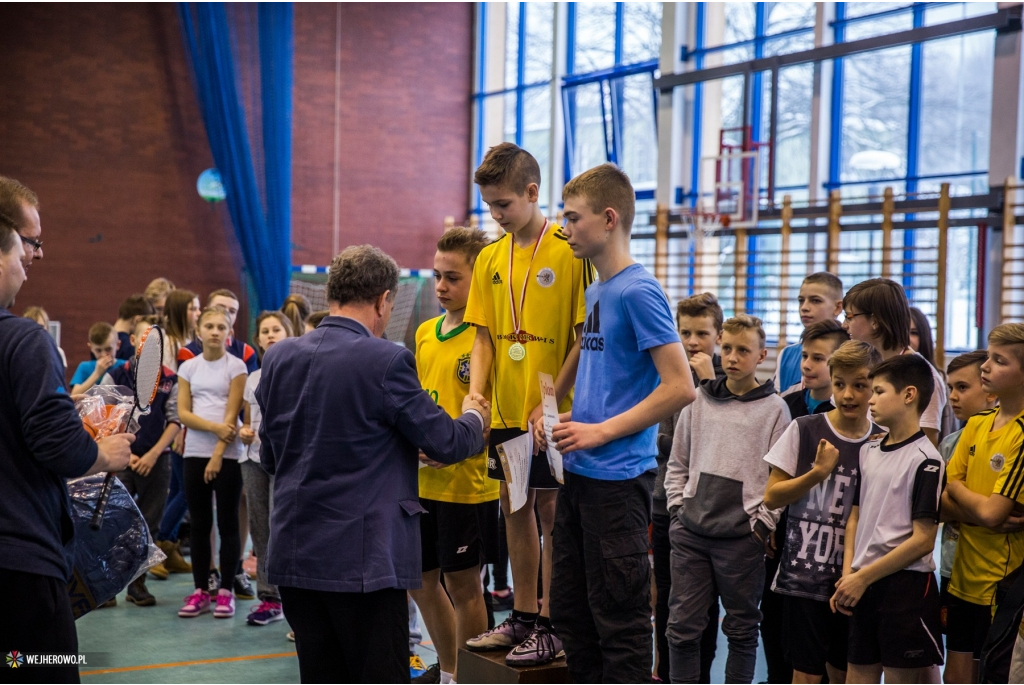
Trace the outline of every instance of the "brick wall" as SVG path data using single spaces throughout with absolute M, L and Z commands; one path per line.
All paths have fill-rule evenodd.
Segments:
M 86 357 L 86 330 L 96 320 L 114 320 L 118 303 L 158 274 L 202 294 L 220 286 L 242 291 L 237 266 L 227 235 L 226 207 L 206 205 L 195 192 L 197 174 L 213 165 L 187 67 L 173 5 L 0 4 L 0 173 L 21 179 L 41 196 L 45 259 L 34 266 L 13 311 L 38 303 L 63 324 L 63 344 L 71 367 Z M 341 192 L 341 246 L 362 242 L 377 243 L 409 268 L 429 267 L 444 215 L 463 216 L 468 200 L 472 34 L 472 8 L 470 4 L 398 5 L 342 5 Z M 335 5 L 295 5 L 295 51 L 293 215 L 294 263 L 327 264 L 332 254 L 335 94 Z

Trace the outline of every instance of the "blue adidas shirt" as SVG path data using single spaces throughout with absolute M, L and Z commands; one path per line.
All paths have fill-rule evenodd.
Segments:
M 572 414 L 574 422 L 599 423 L 633 408 L 650 394 L 661 383 L 649 349 L 680 341 L 667 299 L 659 283 L 640 264 L 633 264 L 606 281 L 594 283 L 586 291 L 587 316 L 581 343 L 581 353 Z M 602 480 L 627 480 L 657 467 L 657 423 L 638 433 L 618 439 L 595 449 L 575 451 L 564 455 L 564 468 L 571 473 Z

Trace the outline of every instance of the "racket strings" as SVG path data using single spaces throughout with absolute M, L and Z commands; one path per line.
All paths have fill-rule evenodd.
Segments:
M 162 330 L 157 326 L 153 326 L 146 333 L 140 343 L 135 363 L 135 378 L 136 402 L 138 409 L 146 410 L 156 398 L 162 376 L 163 358 L 163 339 Z

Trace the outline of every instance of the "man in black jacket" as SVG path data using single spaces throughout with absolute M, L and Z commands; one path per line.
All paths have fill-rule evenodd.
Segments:
M 4 619 L 0 623 L 0 653 L 76 653 L 79 646 L 66 585 L 70 571 L 65 549 L 73 538 L 70 503 L 64 479 L 124 468 L 129 463 L 132 435 L 118 435 L 94 442 L 84 428 L 64 385 L 64 367 L 51 336 L 33 321 L 12 315 L 8 310 L 25 279 L 26 240 L 19 235 L 17 219 L 0 214 L 0 586 L 9 589 L 4 605 Z M 79 682 L 78 666 L 28 668 L 19 682 Z M 4 187 L 0 182 L 0 206 L 4 206 Z

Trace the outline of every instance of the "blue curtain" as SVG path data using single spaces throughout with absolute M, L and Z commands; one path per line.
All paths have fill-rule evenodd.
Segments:
M 291 3 L 262 3 L 231 8 L 223 3 L 178 3 L 178 13 L 210 147 L 225 188 L 226 200 L 236 236 L 261 309 L 278 309 L 288 295 L 291 266 L 291 186 L 293 50 L 293 13 Z M 249 75 L 258 69 L 259 77 L 255 82 L 240 81 L 240 75 Z M 242 96 L 247 88 L 250 102 L 260 103 L 245 109 Z M 251 40 L 251 23 L 257 26 L 255 41 Z

